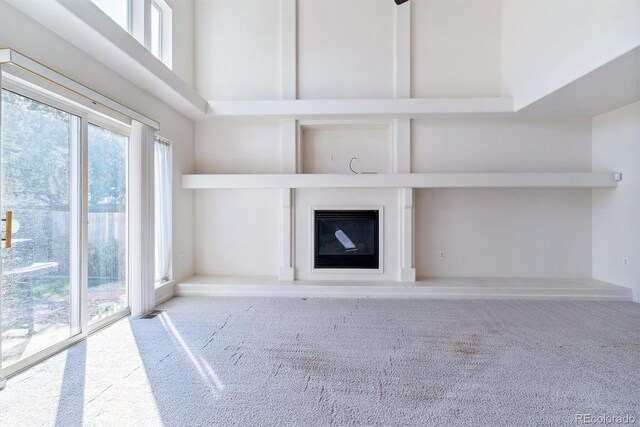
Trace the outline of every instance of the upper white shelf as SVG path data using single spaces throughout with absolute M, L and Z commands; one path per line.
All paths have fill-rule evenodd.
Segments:
M 267 100 L 235 101 L 208 101 L 208 109 L 207 116 L 211 118 L 234 117 L 290 117 L 297 118 L 366 116 L 375 117 L 386 116 L 390 117 L 399 116 L 417 117 L 437 115 L 490 115 L 510 113 L 514 113 L 513 99 L 509 97 L 499 97 L 495 98 L 463 98 L 421 99 L 417 98 L 405 99 L 360 99 L 326 100 L 321 99 L 305 100 Z
M 416 174 L 361 174 L 357 175 L 327 174 L 190 174 L 182 176 L 183 188 L 188 189 L 264 189 L 287 188 L 453 188 L 599 188 L 616 187 L 617 183 L 614 172 L 602 173 L 438 173 Z

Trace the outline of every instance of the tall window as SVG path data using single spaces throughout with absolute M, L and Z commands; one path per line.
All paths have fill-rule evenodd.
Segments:
M 156 138 L 154 146 L 154 188 L 155 218 L 155 274 L 156 286 L 170 280 L 172 267 L 172 217 L 171 213 L 172 205 L 172 156 L 170 143 L 164 139 Z
M 88 294 L 89 298 L 88 305 L 90 323 L 104 318 L 128 307 L 127 280 L 127 170 L 129 138 L 122 134 L 90 123 L 88 130 L 88 211 L 89 218 L 88 231 Z
M 172 67 L 172 10 L 165 0 L 91 0 L 97 7 L 124 29 L 131 34 L 155 56 L 168 66 Z
M 156 58 L 162 59 L 162 10 L 156 2 L 151 2 L 151 51 Z
M 6 73 L 1 75 L 0 102 L 0 213 L 0 237 L 0 376 L 10 375 L 38 361 L 111 321 L 130 313 L 128 264 L 129 260 L 128 198 L 130 125 L 70 102 L 61 95 L 38 90 L 39 78 L 26 81 Z
M 98 6 L 101 10 L 125 30 L 129 32 L 131 31 L 131 25 L 130 0 L 92 0 L 92 2 Z
M 79 275 L 79 243 L 77 238 L 79 229 L 79 175 L 80 117 L 32 98 L 2 89 L 1 180 L 1 205 L 4 221 L 1 263 L 0 300 L 2 306 L 0 328 L 2 355 L 0 365 L 7 366 L 16 363 L 80 332 L 80 317 L 77 308 L 80 294 Z

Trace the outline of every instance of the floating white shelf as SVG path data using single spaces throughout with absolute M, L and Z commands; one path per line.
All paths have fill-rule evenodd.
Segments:
M 183 189 L 244 189 L 297 188 L 599 188 L 616 187 L 617 183 L 614 172 L 602 173 L 442 173 L 412 174 L 361 174 L 357 175 L 325 174 L 199 174 L 183 175 Z
M 292 117 L 296 118 L 331 117 L 352 117 L 356 116 L 387 117 L 407 116 L 416 118 L 425 116 L 442 115 L 486 115 L 514 113 L 513 99 L 509 97 L 496 97 L 494 98 L 435 98 L 385 99 L 303 100 L 261 100 L 239 101 L 208 101 L 208 117 L 212 118 L 221 117 Z

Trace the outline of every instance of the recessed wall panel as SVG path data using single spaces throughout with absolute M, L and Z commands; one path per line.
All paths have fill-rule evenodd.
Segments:
M 479 97 L 500 96 L 501 90 L 501 0 L 411 0 L 411 12 L 412 96 L 418 98 Z
M 195 61 L 196 89 L 205 99 L 228 100 L 278 99 L 281 95 L 281 7 L 280 0 L 197 0 L 195 10 L 195 42 L 196 50 Z
M 298 0 L 298 86 L 299 98 L 308 99 L 390 98 L 394 95 L 393 79 L 395 3 L 390 0 Z

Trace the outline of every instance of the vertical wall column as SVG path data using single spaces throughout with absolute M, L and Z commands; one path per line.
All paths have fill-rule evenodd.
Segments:
M 297 95 L 297 0 L 282 0 L 281 5 L 282 21 L 281 41 L 282 49 L 282 70 L 281 89 L 282 99 L 296 99 Z M 290 188 L 284 188 L 280 190 L 281 208 L 281 234 L 282 238 L 281 249 L 281 261 L 279 275 L 279 281 L 295 281 L 294 257 L 295 231 L 294 215 L 295 211 L 295 191 Z M 298 124 L 295 119 L 284 119 L 282 123 L 282 135 L 281 168 L 283 174 L 294 174 L 298 172 L 297 128 Z
M 281 205 L 282 209 L 281 214 L 281 234 L 282 238 L 281 249 L 281 260 L 279 276 L 279 280 L 284 281 L 291 281 L 295 279 L 294 264 L 293 253 L 294 255 L 294 231 L 295 193 L 293 189 L 289 188 L 282 188 L 280 192 Z M 282 173 L 296 174 L 297 170 L 297 121 L 293 119 L 287 119 L 282 121 Z
M 414 267 L 414 188 L 402 188 L 400 191 L 400 232 L 401 244 L 400 263 L 401 267 L 400 272 L 400 281 L 405 282 L 416 282 L 416 271 Z M 394 173 L 411 173 L 411 121 L 407 118 L 396 119 L 394 125 L 394 146 L 395 152 Z
M 294 238 L 293 221 L 293 214 L 294 210 L 293 203 L 294 194 L 292 189 L 280 189 L 281 197 L 282 214 L 281 219 L 282 242 L 281 251 L 281 263 L 279 273 L 279 281 L 293 281 L 295 278 L 293 262 L 293 242 Z
M 136 121 L 132 121 L 129 168 L 130 172 L 129 185 L 129 280 L 131 296 L 131 310 L 133 316 L 140 316 L 155 308 L 155 298 L 154 215 L 154 129 Z
M 281 0 L 282 16 L 282 32 L 281 30 L 282 37 L 281 41 L 282 49 L 282 99 L 296 99 L 297 95 L 297 0 Z
M 395 59 L 394 63 L 395 93 L 395 98 L 411 98 L 411 1 L 395 8 Z M 401 188 L 400 193 L 400 244 L 401 248 L 400 257 L 400 282 L 416 282 L 416 272 L 414 265 L 414 188 Z M 407 118 L 399 118 L 394 121 L 393 144 L 393 173 L 411 173 L 411 120 Z
M 395 56 L 394 60 L 395 98 L 411 98 L 411 2 L 407 2 L 402 5 L 395 7 Z
M 414 229 L 414 192 L 413 188 L 404 188 L 400 190 L 401 192 L 401 214 L 400 218 L 401 226 L 401 260 L 400 281 L 405 282 L 416 282 L 416 271 L 414 267 L 414 254 L 413 247 L 414 241 L 413 237 Z
M 395 39 L 394 78 L 395 98 L 400 99 L 407 99 L 411 97 L 411 2 L 395 7 Z M 393 161 L 392 169 L 393 173 L 411 173 L 411 120 L 408 118 L 396 118 L 393 123 L 392 157 Z

